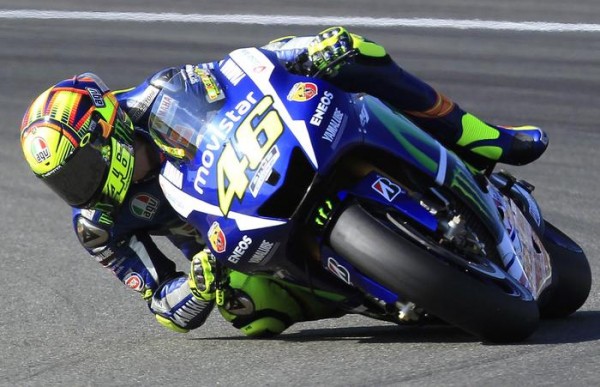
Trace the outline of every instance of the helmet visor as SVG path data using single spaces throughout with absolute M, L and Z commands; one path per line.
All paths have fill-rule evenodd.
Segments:
M 64 165 L 46 175 L 42 176 L 44 182 L 64 200 L 71 206 L 76 207 L 82 207 L 91 201 L 101 190 L 104 184 L 108 170 L 108 162 L 103 156 L 101 150 L 91 146 L 79 147 Z

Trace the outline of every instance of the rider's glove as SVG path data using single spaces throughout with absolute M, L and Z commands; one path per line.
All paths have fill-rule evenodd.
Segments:
M 192 293 L 197 299 L 204 301 L 211 301 L 215 299 L 216 295 L 216 283 L 215 279 L 216 265 L 216 261 L 214 257 L 207 248 L 194 256 L 191 263 L 191 267 L 189 275 L 189 286 Z
M 350 61 L 350 59 L 356 52 L 353 48 L 353 43 L 351 34 L 344 27 L 331 27 L 318 34 L 313 41 L 309 44 L 307 49 L 308 59 L 311 61 L 314 68 L 313 72 L 330 76 L 334 76 L 341 67 Z

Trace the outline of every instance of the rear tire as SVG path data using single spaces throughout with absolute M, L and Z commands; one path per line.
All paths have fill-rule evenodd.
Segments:
M 353 204 L 343 211 L 332 228 L 329 238 L 332 248 L 362 273 L 437 317 L 485 340 L 493 342 L 511 342 L 520 341 L 531 335 L 538 325 L 539 315 L 538 307 L 528 291 L 510 277 L 499 280 L 497 276 L 507 275 L 502 271 L 492 270 L 487 278 L 483 278 L 480 270 L 475 276 L 440 259 L 436 254 L 442 253 L 452 255 L 452 253 L 431 242 L 423 241 L 419 244 L 408 239 L 371 215 L 358 204 Z
M 561 318 L 572 314 L 584 304 L 590 292 L 592 280 L 590 267 L 584 251 L 571 239 L 550 223 L 546 221 L 544 230 L 543 243 L 550 256 L 552 268 L 552 282 L 549 288 L 540 296 L 540 314 L 542 318 Z

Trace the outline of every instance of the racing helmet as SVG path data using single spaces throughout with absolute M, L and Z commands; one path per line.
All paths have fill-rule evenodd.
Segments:
M 132 180 L 134 164 L 133 138 L 134 130 L 132 122 L 125 112 L 121 109 L 115 96 L 97 75 L 90 73 L 85 73 L 59 83 L 51 87 L 35 99 L 24 115 L 21 126 L 20 142 L 25 158 L 34 174 L 43 181 L 65 201 L 72 207 L 83 208 L 95 208 L 110 211 L 123 203 Z

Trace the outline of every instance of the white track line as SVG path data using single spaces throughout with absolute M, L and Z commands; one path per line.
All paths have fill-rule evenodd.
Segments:
M 239 24 L 282 25 L 317 25 L 321 26 L 340 25 L 355 27 L 388 28 L 401 27 L 480 30 L 528 31 L 537 32 L 600 32 L 600 24 L 566 23 L 525 21 L 521 22 L 481 20 L 442 19 L 422 18 L 384 18 L 362 17 L 326 16 L 274 15 L 233 14 L 203 14 L 124 12 L 54 11 L 48 10 L 0 10 L 0 19 L 15 19 L 20 20 L 27 19 L 40 20 L 44 19 L 134 22 L 166 22 L 212 24 L 218 23 Z

